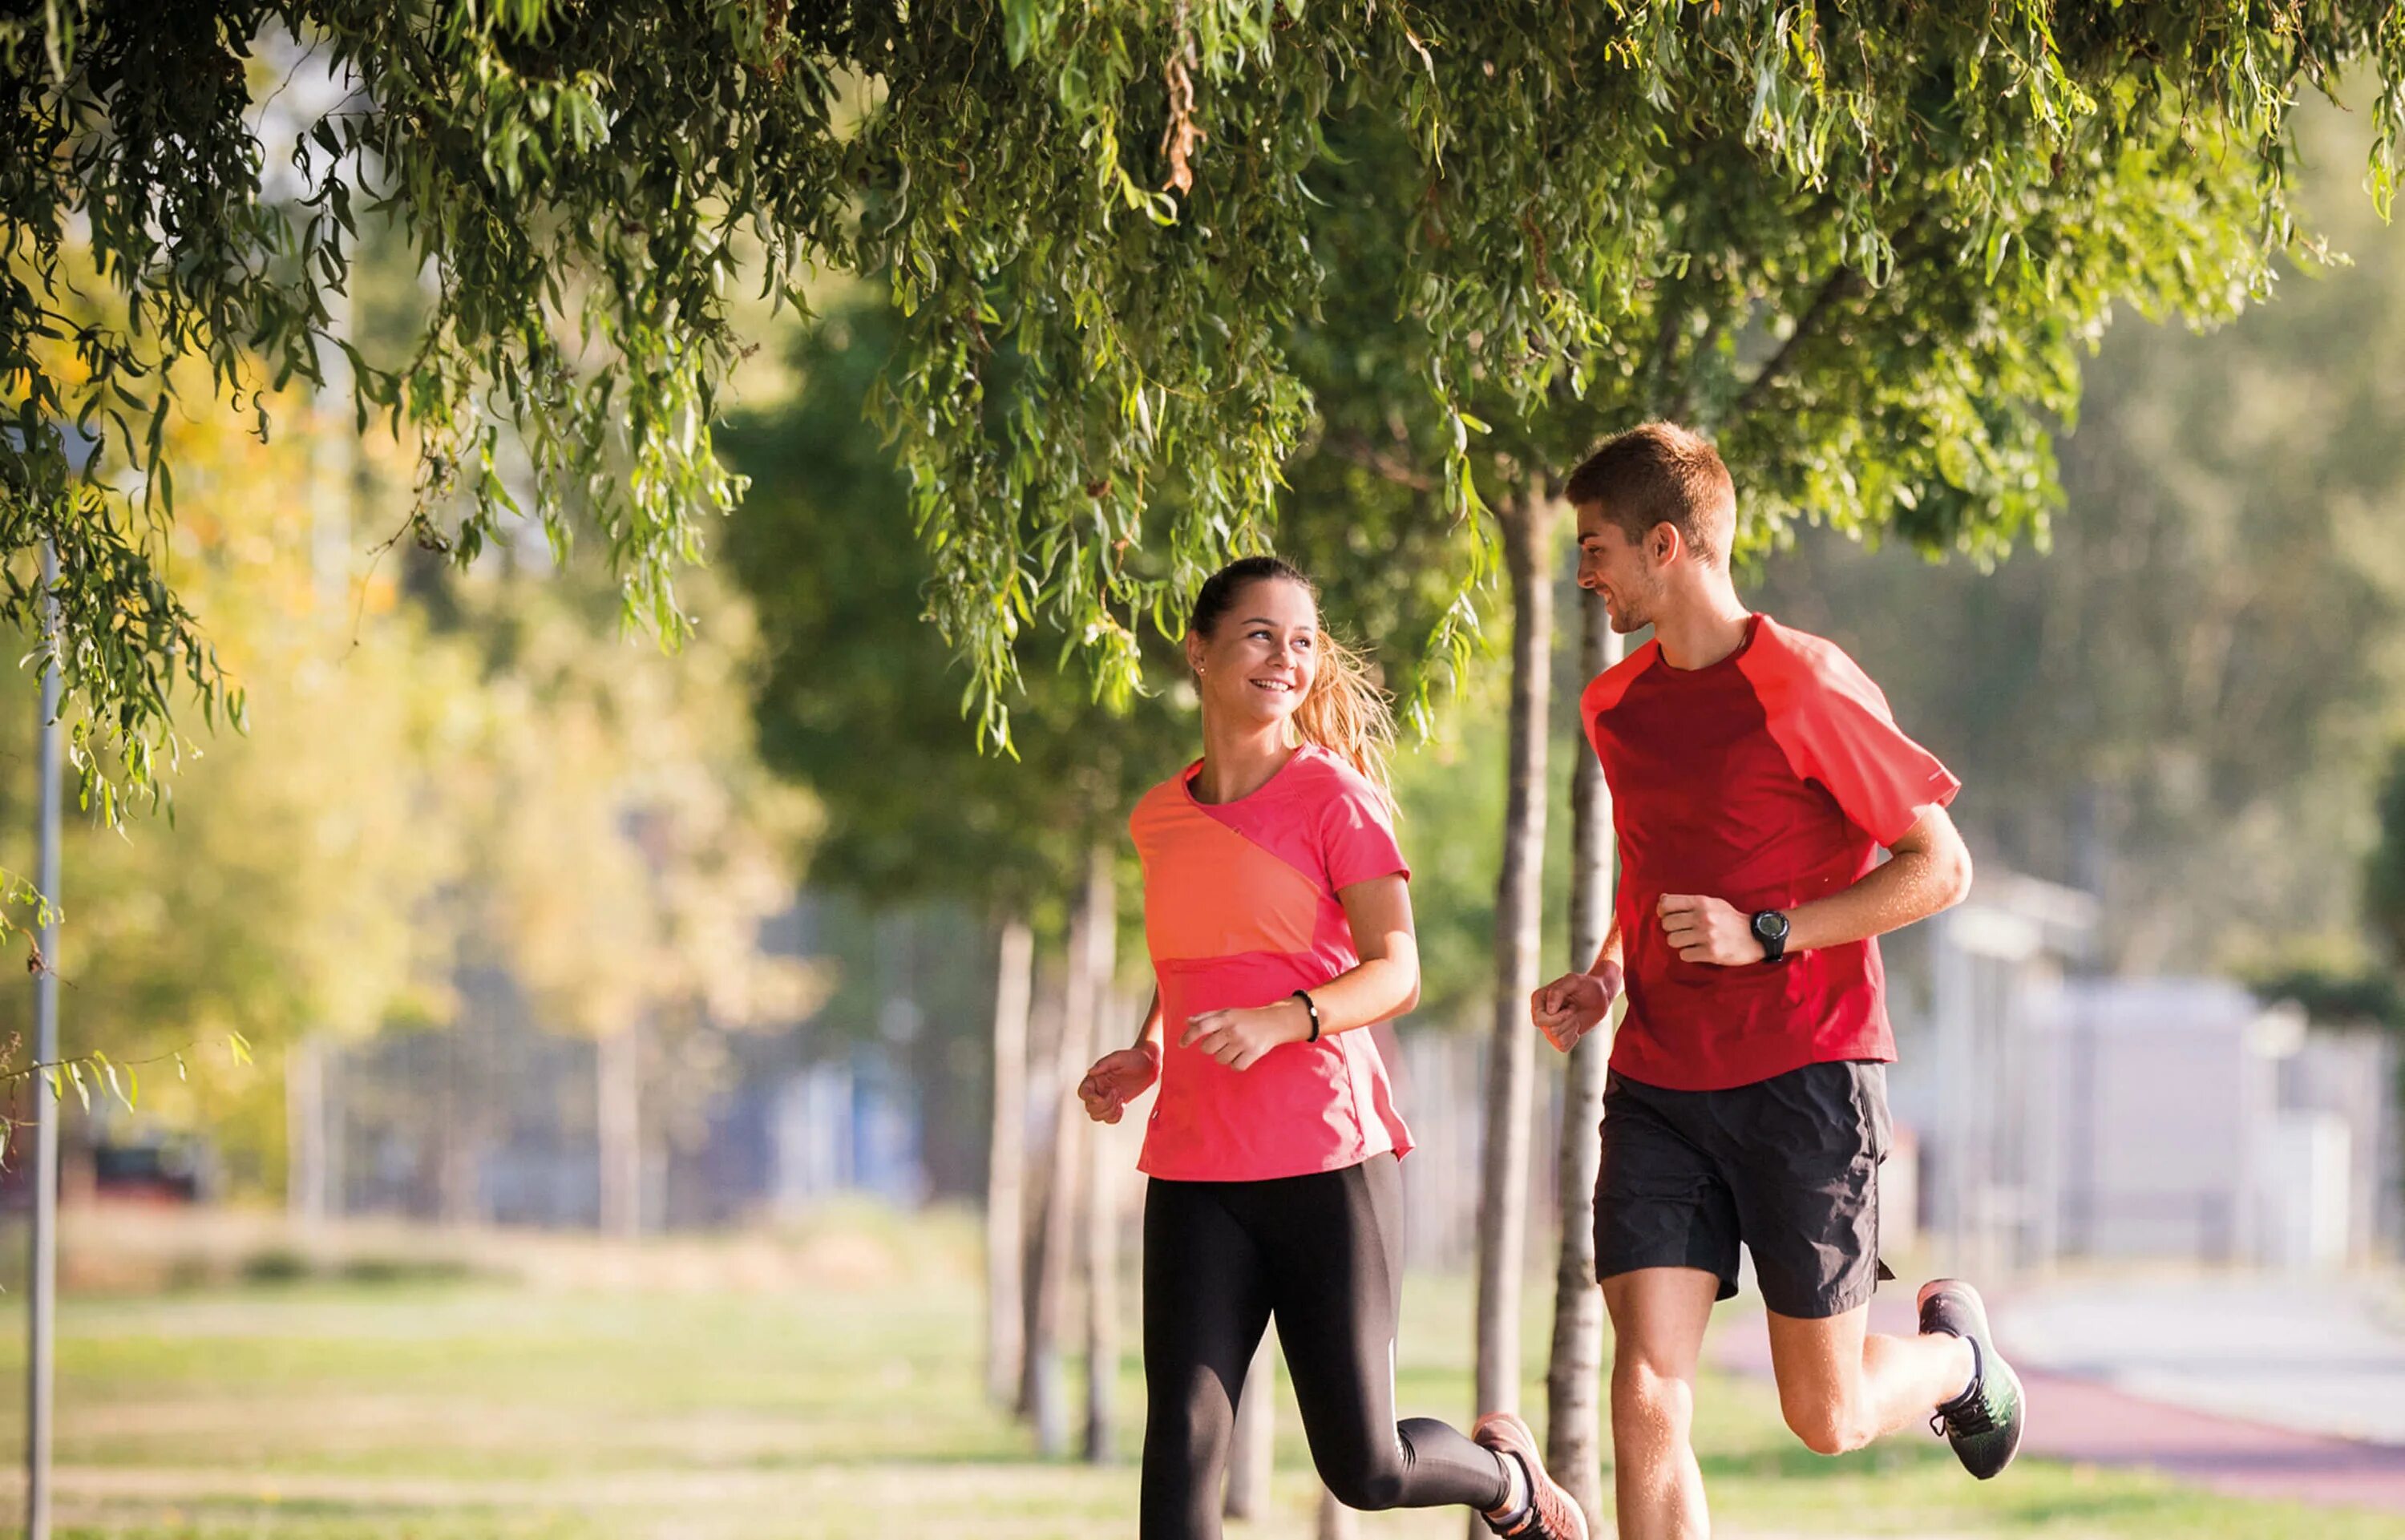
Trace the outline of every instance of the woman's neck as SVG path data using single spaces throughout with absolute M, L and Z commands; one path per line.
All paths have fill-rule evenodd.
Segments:
M 1196 799 L 1210 804 L 1231 802 L 1258 791 L 1287 763 L 1297 750 L 1287 744 L 1284 723 L 1230 725 L 1217 720 L 1206 711 L 1203 723 L 1204 755 L 1192 784 Z

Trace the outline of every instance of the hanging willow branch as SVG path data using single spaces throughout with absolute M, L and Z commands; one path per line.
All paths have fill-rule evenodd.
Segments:
M 2078 346 L 2114 303 L 2212 320 L 2268 290 L 2274 255 L 2304 248 L 2285 204 L 2292 111 L 2307 91 L 2352 76 L 2370 95 L 2371 197 L 2387 208 L 2405 141 L 2405 12 L 2393 6 L 2050 7 L 1892 0 L 1635 0 L 1610 7 L 1493 0 L 1261 6 L 1257 0 L 940 0 L 898 10 L 828 0 L 63 0 L 0 17 L 0 206 L 11 240 L 0 306 L 0 622 L 29 628 L 31 551 L 58 543 L 67 623 L 60 651 L 88 799 L 105 814 L 122 791 L 155 796 L 178 750 L 178 712 L 238 718 L 242 702 L 162 560 L 179 497 L 170 415 L 237 410 L 266 438 L 278 389 L 334 390 L 417 460 L 417 543 L 468 563 L 515 517 L 607 548 L 630 619 L 673 641 L 685 628 L 674 580 L 741 493 L 712 442 L 722 386 L 748 346 L 730 310 L 735 281 L 797 304 L 805 274 L 856 273 L 887 286 L 908 322 L 877 416 L 910 476 L 934 618 L 967 669 L 969 710 L 1005 739 L 1017 640 L 1035 620 L 1077 640 L 1105 693 L 1125 697 L 1141 671 L 1128 616 L 1167 614 L 1224 555 L 1273 542 L 1293 465 L 1333 406 L 1302 365 L 1317 328 L 1348 306 L 1384 318 L 1346 367 L 1422 424 L 1466 585 L 1435 645 L 1461 644 L 1495 550 L 1480 481 L 1615 414 L 1678 318 L 1651 312 L 1664 276 L 1717 254 L 1708 307 L 1733 319 L 1678 374 L 1700 412 L 1757 405 L 1800 354 L 1746 385 L 1758 324 L 1806 273 L 1861 272 L 1842 310 L 1880 353 L 1848 387 L 1781 391 L 1798 410 L 1730 429 L 1762 528 L 1806 516 L 1981 548 L 2034 527 L 2051 498 L 2046 424 L 2076 399 Z M 369 356 L 333 322 L 365 240 L 401 240 L 429 290 L 424 334 L 394 356 Z M 1906 210 L 1923 210 L 1952 253 L 1942 274 L 1890 270 Z M 1375 219 L 1337 205 L 1345 184 L 1384 187 Z M 1920 310 L 1906 318 L 1879 296 L 1902 282 Z

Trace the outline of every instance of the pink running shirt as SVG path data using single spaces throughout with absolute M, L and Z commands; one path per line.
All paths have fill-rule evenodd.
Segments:
M 1325 983 L 1359 965 L 1339 888 L 1388 874 L 1409 875 L 1382 798 L 1369 782 L 1337 756 L 1307 743 L 1256 792 L 1230 803 L 1207 806 L 1195 798 L 1189 784 L 1200 760 L 1144 796 L 1130 822 L 1144 870 L 1146 932 L 1160 994 L 1164 1038 L 1160 1081 L 1138 1166 L 1153 1177 L 1181 1180 L 1255 1180 L 1342 1169 L 1385 1151 L 1408 1152 L 1411 1137 L 1395 1107 L 1388 1075 L 1367 1029 L 1275 1047 L 1246 1071 L 1235 1071 L 1178 1042 L 1191 1015 L 1212 1010 L 1266 1006 Z

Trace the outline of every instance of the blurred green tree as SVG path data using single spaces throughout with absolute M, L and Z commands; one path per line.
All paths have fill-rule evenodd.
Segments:
M 63 1042 L 69 1054 L 100 1053 L 134 1067 L 134 1100 L 170 1123 L 206 1122 L 237 1169 L 272 1182 L 284 1128 L 277 1079 L 229 1062 L 220 1045 L 241 1039 L 272 1055 L 316 1032 L 356 1038 L 394 1019 L 436 1019 L 449 1008 L 449 989 L 419 915 L 454 869 L 460 849 L 443 820 L 424 818 L 452 704 L 473 681 L 468 656 L 431 633 L 386 575 L 355 586 L 349 575 L 349 499 L 307 452 L 263 456 L 232 425 L 174 417 L 163 431 L 185 478 L 185 510 L 171 544 L 181 590 L 218 613 L 210 643 L 272 708 L 251 731 L 189 745 L 172 817 L 128 830 L 67 819 L 61 956 Z M 0 823 L 12 855 L 34 840 L 35 699 L 30 690 L 0 716 Z M 0 1026 L 21 1042 L 31 1011 L 26 991 L 0 994 Z M 305 426 L 308 403 L 287 399 L 277 406 Z
M 2383 945 L 2391 967 L 2405 981 L 2405 748 L 2393 753 L 2377 800 L 2379 837 L 2366 863 L 2366 906 L 2371 928 Z
M 640 1198 L 645 1152 L 725 1085 L 728 1033 L 788 1025 L 803 1018 L 825 984 L 804 963 L 764 947 L 761 927 L 794 903 L 802 850 L 818 816 L 807 794 L 770 774 L 756 753 L 747 695 L 757 645 L 747 603 L 707 580 L 690 597 L 698 623 L 676 658 L 619 635 L 606 582 L 574 568 L 563 577 L 502 571 L 453 580 L 451 640 L 471 656 L 471 686 L 452 701 L 434 816 L 459 844 L 449 893 L 429 924 L 455 966 L 504 968 L 527 993 L 541 1024 L 594 1039 L 602 1228 L 629 1236 L 647 1227 Z
M 358 547 L 409 472 L 391 456 L 320 455 L 353 436 L 347 414 L 326 423 L 302 401 L 275 405 L 296 428 L 289 452 L 263 454 L 232 423 L 175 416 L 165 429 L 185 483 L 171 550 L 181 588 L 216 615 L 209 637 L 255 705 L 249 729 L 190 744 L 168 818 L 119 828 L 69 820 L 61 969 L 65 1047 L 134 1067 L 137 1110 L 175 1125 L 204 1124 L 244 1190 L 323 1178 L 288 1167 L 288 1072 L 315 1042 L 355 1040 L 390 1025 L 452 1026 L 461 1018 L 460 969 L 499 967 L 525 985 L 543 1024 L 612 1040 L 640 1019 L 652 1036 L 652 1126 L 713 1091 L 718 1033 L 794 1020 L 816 982 L 757 946 L 760 922 L 788 906 L 810 811 L 806 796 L 760 770 L 744 698 L 755 642 L 742 600 L 705 581 L 693 600 L 710 622 L 675 659 L 621 636 L 607 580 L 580 561 L 557 576 L 508 573 L 499 552 L 472 572 L 405 584 L 400 561 L 362 562 Z M 0 713 L 0 823 L 12 852 L 31 841 L 35 701 Z M 22 1031 L 30 1002 L 16 991 L 0 996 L 0 1035 Z M 236 1038 L 259 1048 L 261 1070 L 229 1063 L 218 1046 Z M 481 1130 L 449 1131 L 465 1147 Z
M 2342 946 L 2257 970 L 2253 984 L 2266 998 L 2290 1000 L 2303 1007 L 2312 1021 L 2335 1024 L 2370 1024 L 2405 1032 L 2405 745 L 2393 748 L 2374 797 L 2378 832 L 2362 864 L 2362 900 L 2369 955 Z

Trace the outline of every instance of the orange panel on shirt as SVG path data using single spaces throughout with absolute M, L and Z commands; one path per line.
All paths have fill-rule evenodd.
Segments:
M 1146 798 L 1133 818 L 1135 839 L 1146 862 L 1146 930 L 1154 962 L 1224 958 L 1252 953 L 1306 954 L 1312 951 L 1321 896 L 1318 884 L 1286 861 L 1177 798 L 1156 795 Z

